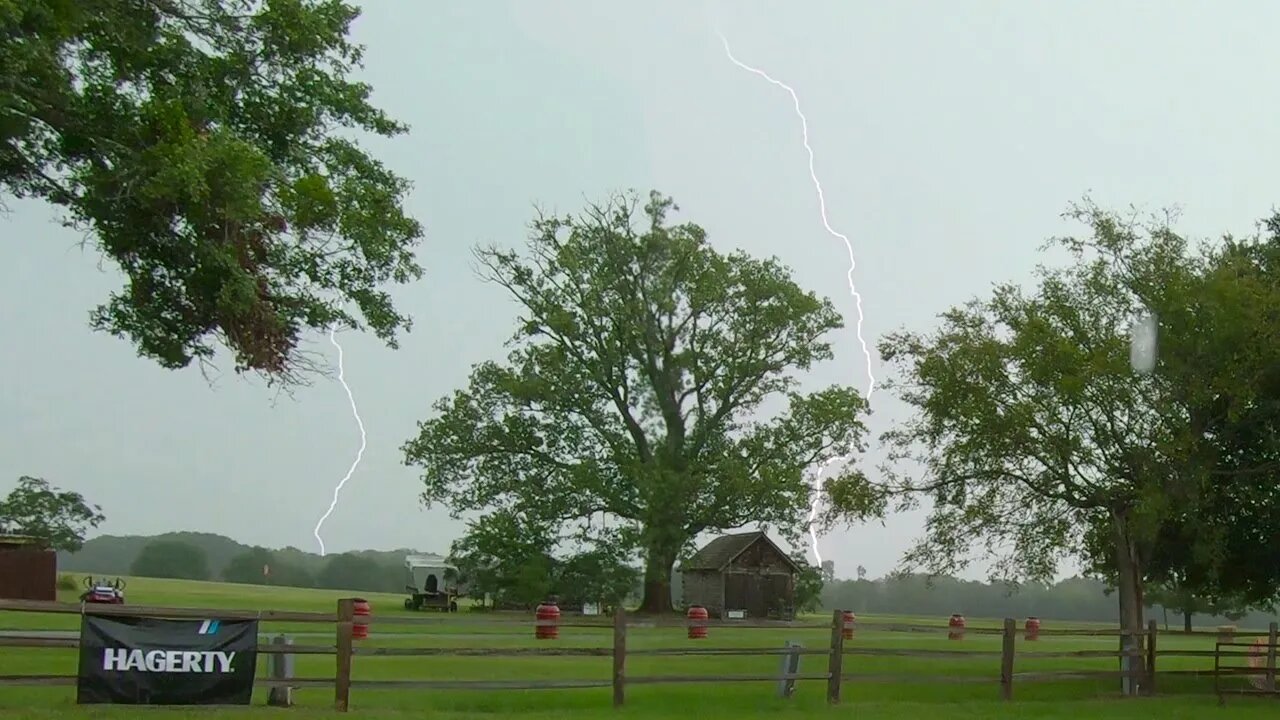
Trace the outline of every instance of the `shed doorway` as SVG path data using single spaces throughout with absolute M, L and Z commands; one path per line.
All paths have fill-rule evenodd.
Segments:
M 725 587 L 725 609 L 746 610 L 748 617 L 763 618 L 767 616 L 767 610 L 765 596 L 764 578 L 758 575 L 743 573 L 726 573 L 724 577 Z

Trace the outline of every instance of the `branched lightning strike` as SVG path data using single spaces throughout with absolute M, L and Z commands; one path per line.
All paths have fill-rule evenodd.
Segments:
M 331 328 L 329 334 L 330 343 L 338 350 L 338 380 L 345 391 L 349 401 L 352 413 L 360 432 L 360 446 L 355 458 L 347 472 L 340 482 L 335 486 L 331 503 L 316 525 L 313 533 L 319 544 L 322 558 L 326 553 L 325 545 L 320 533 L 321 527 L 336 508 L 341 490 L 350 479 L 360 464 L 367 445 L 367 435 L 352 391 L 345 379 L 344 354 L 343 348 L 336 339 L 336 328 Z
M 824 193 L 815 169 L 815 155 L 809 141 L 807 119 L 803 112 L 797 95 L 793 88 L 774 78 L 764 71 L 745 64 L 734 56 L 726 37 L 717 31 L 727 57 L 736 66 L 763 79 L 787 92 L 793 101 L 794 110 L 801 123 L 802 142 L 808 156 L 808 170 L 819 201 L 820 219 L 827 233 L 843 242 L 847 251 L 850 264 L 847 273 L 848 285 L 857 310 L 856 333 L 865 357 L 869 382 L 867 397 L 869 402 L 875 386 L 871 355 L 862 331 L 863 321 L 862 299 L 856 288 L 853 276 L 857 265 L 851 241 L 848 237 L 834 229 L 828 220 Z M 818 547 L 816 532 L 812 526 L 817 514 L 820 494 L 818 483 L 821 474 L 840 457 L 825 462 L 813 476 L 813 497 L 808 521 L 813 553 L 818 562 L 823 562 Z

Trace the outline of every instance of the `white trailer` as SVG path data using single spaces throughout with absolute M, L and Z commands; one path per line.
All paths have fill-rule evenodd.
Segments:
M 449 583 L 449 579 L 456 576 L 457 568 L 443 557 L 435 554 L 407 555 L 405 561 L 407 579 L 406 589 L 411 596 L 405 600 L 405 608 L 412 610 L 426 608 L 454 612 L 458 610 L 457 589 Z

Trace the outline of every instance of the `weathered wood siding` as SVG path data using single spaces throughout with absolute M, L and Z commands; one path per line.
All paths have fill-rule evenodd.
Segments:
M 700 605 L 706 608 L 711 617 L 720 617 L 724 609 L 724 594 L 723 577 L 720 573 L 709 571 L 690 571 L 682 573 L 682 605 L 685 609 L 693 605 Z
M 782 574 L 791 575 L 792 567 L 788 559 L 769 543 L 761 541 L 756 541 L 746 549 L 726 568 L 726 572 L 747 572 L 757 574 Z
M 51 601 L 56 600 L 57 558 L 54 552 L 35 548 L 0 546 L 0 599 Z

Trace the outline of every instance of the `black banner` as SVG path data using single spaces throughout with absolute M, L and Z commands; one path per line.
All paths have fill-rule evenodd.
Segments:
M 256 671 L 258 628 L 257 620 L 178 620 L 84 615 L 81 628 L 77 702 L 83 704 L 210 705 L 245 705 L 250 703 Z

